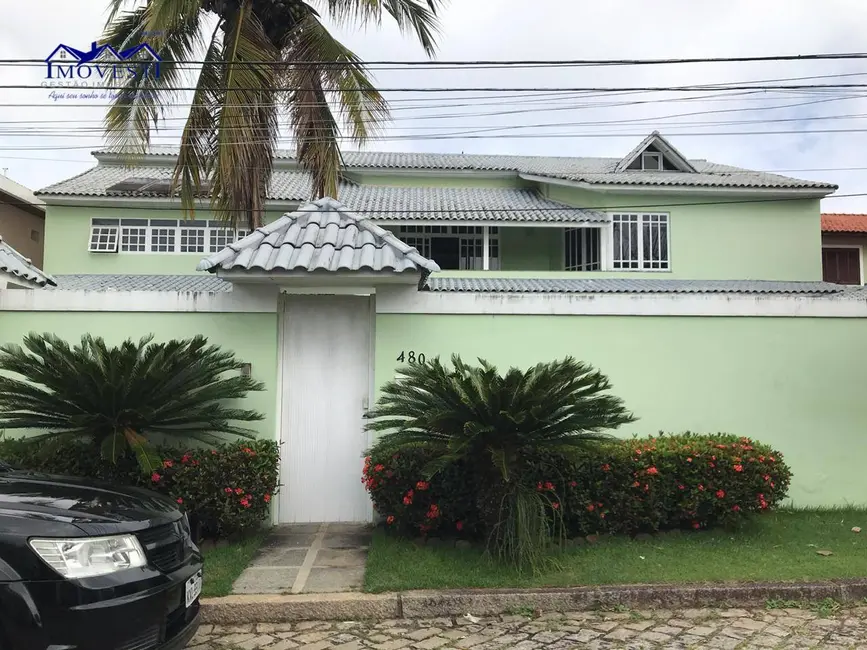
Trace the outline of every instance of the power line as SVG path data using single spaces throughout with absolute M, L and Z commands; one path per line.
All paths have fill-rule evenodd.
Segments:
M 861 52 L 849 53 L 822 53 L 779 55 L 726 57 L 681 58 L 631 59 L 553 59 L 531 60 L 445 60 L 441 61 L 423 60 L 384 60 L 363 62 L 364 66 L 444 67 L 523 67 L 626 66 L 712 63 L 769 62 L 823 60 L 854 60 L 867 58 L 867 53 Z M 240 62 L 188 60 L 178 63 L 185 64 L 280 66 L 295 66 L 314 65 L 319 67 L 344 65 L 337 62 L 311 62 L 306 60 L 268 61 L 261 60 Z M 30 64 L 47 65 L 45 59 L 0 59 L 0 65 L 13 64 Z
M 469 140 L 492 139 L 548 139 L 553 138 L 564 139 L 629 138 L 644 138 L 647 133 L 545 133 L 537 134 L 515 133 L 483 134 L 462 132 L 450 134 L 405 135 L 387 136 L 368 136 L 367 141 L 385 142 L 390 141 L 423 141 L 464 139 Z M 850 134 L 867 132 L 866 128 L 849 128 L 847 129 L 805 129 L 777 131 L 772 130 L 683 133 L 676 133 L 677 137 L 710 137 L 792 135 L 807 134 Z M 0 151 L 61 150 L 90 149 L 102 147 L 102 144 L 86 145 L 56 145 L 0 146 Z M 246 140 L 237 142 L 227 141 L 220 144 L 226 145 L 237 144 L 246 144 L 265 141 Z M 352 141 L 352 136 L 338 136 L 336 140 Z M 312 139 L 305 142 L 331 142 L 331 139 Z

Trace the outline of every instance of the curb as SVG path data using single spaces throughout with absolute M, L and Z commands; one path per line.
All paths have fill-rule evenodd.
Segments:
M 757 583 L 661 585 L 656 584 L 533 589 L 495 589 L 425 590 L 380 594 L 365 594 L 356 592 L 288 595 L 239 595 L 201 600 L 201 623 L 230 625 L 257 622 L 275 623 L 311 620 L 340 620 L 426 618 L 461 616 L 468 613 L 478 616 L 498 615 L 520 608 L 547 611 L 572 611 L 597 609 L 601 607 L 624 606 L 636 609 L 671 609 L 713 607 L 763 607 L 768 600 L 819 601 L 830 598 L 842 603 L 850 603 L 867 598 L 867 579 L 856 579 L 807 583 Z

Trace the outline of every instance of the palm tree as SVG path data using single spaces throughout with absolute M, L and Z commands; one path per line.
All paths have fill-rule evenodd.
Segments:
M 469 469 L 478 484 L 477 506 L 492 547 L 502 556 L 520 566 L 538 566 L 542 551 L 552 536 L 548 522 L 556 513 L 544 495 L 527 483 L 527 476 L 551 455 L 573 457 L 589 444 L 608 437 L 608 431 L 635 420 L 619 398 L 606 393 L 612 386 L 606 376 L 588 364 L 570 358 L 538 364 L 524 371 L 513 367 L 501 375 L 495 366 L 480 358 L 478 366 L 470 366 L 454 354 L 450 370 L 437 359 L 400 368 L 401 378 L 385 383 L 375 409 L 369 413 L 368 430 L 384 432 L 376 447 L 397 450 L 407 446 L 424 445 L 434 458 L 426 469 L 428 476 L 456 463 Z
M 85 335 L 74 348 L 55 335 L 31 333 L 24 338 L 23 346 L 8 344 L 0 347 L 0 429 L 34 429 L 46 432 L 27 438 L 35 443 L 48 439 L 81 438 L 91 439 L 104 458 L 114 463 L 127 446 L 135 453 L 143 470 L 150 472 L 162 465 L 147 437 L 153 433 L 175 438 L 190 438 L 210 443 L 218 442 L 222 433 L 251 439 L 256 436 L 253 430 L 236 425 L 232 421 L 249 422 L 264 419 L 261 413 L 224 405 L 225 400 L 243 399 L 249 391 L 262 391 L 265 385 L 238 373 L 243 365 L 233 354 L 208 343 L 203 336 L 152 344 L 152 334 L 134 343 L 130 338 L 117 347 L 108 347 L 102 338 Z
M 332 36 L 322 23 L 320 11 L 334 22 L 378 23 L 387 12 L 402 30 L 414 32 L 428 56 L 433 55 L 438 24 L 436 13 L 443 0 L 147 0 L 141 7 L 136 0 L 112 0 L 104 39 L 120 51 L 146 41 L 162 58 L 159 74 L 139 74 L 125 79 L 105 119 L 107 140 L 131 159 L 147 150 L 151 128 L 156 128 L 190 68 L 189 62 L 202 60 L 172 182 L 173 192 L 179 189 L 184 213 L 194 217 L 195 202 L 205 186 L 212 192 L 211 206 L 220 219 L 251 228 L 261 226 L 265 196 L 282 119 L 286 117 L 297 147 L 297 161 L 312 174 L 314 198 L 337 195 L 340 161 L 338 117 L 347 123 L 352 141 L 362 144 L 389 118 L 388 104 L 374 86 L 361 59 Z M 209 17 L 216 23 L 209 32 Z

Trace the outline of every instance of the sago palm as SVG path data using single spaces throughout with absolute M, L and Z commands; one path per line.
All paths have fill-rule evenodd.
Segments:
M 403 376 L 386 384 L 375 408 L 369 415 L 368 429 L 384 433 L 377 444 L 392 448 L 422 444 L 432 450 L 435 459 L 427 469 L 429 475 L 458 460 L 478 477 L 478 507 L 493 547 L 503 556 L 520 566 L 535 566 L 552 533 L 547 523 L 553 510 L 543 495 L 526 482 L 529 469 L 549 455 L 571 456 L 593 442 L 609 436 L 608 432 L 634 420 L 619 398 L 606 393 L 611 387 L 608 378 L 588 364 L 570 358 L 536 365 L 526 370 L 511 368 L 504 375 L 484 359 L 476 366 L 467 365 L 456 354 L 449 369 L 437 357 L 425 364 L 411 364 L 399 370 Z
M 26 429 L 39 431 L 29 439 L 36 443 L 44 439 L 68 437 L 92 439 L 99 454 L 113 462 L 127 446 L 135 453 L 143 470 L 152 471 L 161 463 L 148 439 L 151 434 L 162 434 L 170 438 L 189 438 L 215 443 L 223 433 L 252 439 L 256 432 L 233 423 L 261 420 L 263 414 L 225 404 L 226 400 L 245 398 L 248 392 L 264 390 L 263 384 L 239 373 L 243 364 L 231 353 L 209 344 L 203 336 L 154 344 L 151 335 L 135 342 L 130 339 L 115 347 L 108 347 L 103 339 L 85 334 L 78 345 L 72 346 L 55 335 L 31 333 L 24 338 L 23 345 L 7 344 L 0 347 L 0 429 Z
M 187 86 L 191 77 L 195 90 L 183 133 L 172 189 L 179 190 L 184 211 L 192 216 L 196 198 L 210 182 L 211 205 L 220 218 L 251 229 L 260 225 L 280 127 L 287 128 L 295 142 L 298 162 L 312 174 L 312 198 L 337 195 L 340 155 L 338 140 L 343 119 L 354 143 L 364 143 L 389 117 L 387 104 L 372 82 L 362 61 L 331 35 L 322 21 L 323 16 L 336 23 L 356 22 L 362 26 L 379 22 L 387 12 L 402 30 L 414 32 L 428 56 L 435 51 L 436 11 L 444 0 L 145 0 L 112 0 L 104 39 L 120 51 L 146 41 L 162 58 L 159 74 L 142 73 L 126 78 L 106 116 L 107 140 L 131 159 L 146 150 L 151 132 L 178 95 L 175 88 Z M 198 60 L 205 62 L 194 75 Z

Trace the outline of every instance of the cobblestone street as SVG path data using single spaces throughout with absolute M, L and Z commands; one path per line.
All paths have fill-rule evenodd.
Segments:
M 663 649 L 708 648 L 722 650 L 742 650 L 778 648 L 795 649 L 820 648 L 824 650 L 849 649 L 867 650 L 867 607 L 841 610 L 826 618 L 802 609 L 750 610 L 741 609 L 616 612 L 575 612 L 544 614 L 537 618 L 519 614 L 481 619 L 475 622 L 466 618 L 422 620 L 395 620 L 379 622 L 303 622 L 291 624 L 252 624 L 237 626 L 203 626 L 187 650 L 295 650 L 360 650 L 366 648 L 381 650 L 433 650 L 450 648 L 479 650 L 534 649 L 563 650 L 574 649 L 603 650 L 619 648 L 640 649 Z

